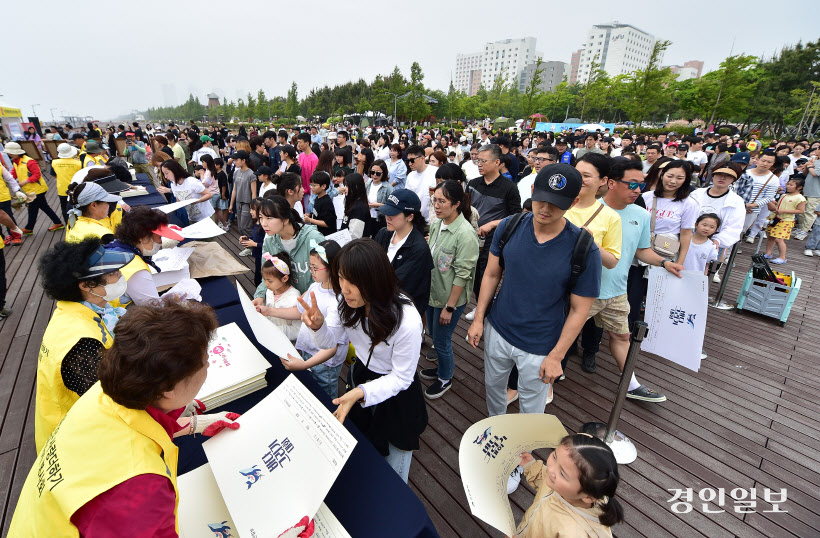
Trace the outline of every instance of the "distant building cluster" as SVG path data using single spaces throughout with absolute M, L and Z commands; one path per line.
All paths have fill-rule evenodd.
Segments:
M 630 73 L 647 67 L 656 41 L 654 36 L 633 26 L 616 22 L 591 26 L 583 46 L 571 55 L 570 62 L 545 59 L 543 52 L 536 50 L 536 37 L 503 40 L 485 43 L 482 51 L 457 54 L 453 80 L 454 88 L 468 95 L 475 95 L 481 86 L 490 89 L 498 76 L 503 76 L 507 84 L 517 86 L 522 93 L 529 86 L 537 69 L 541 69 L 541 81 L 538 87 L 545 92 L 550 92 L 565 79 L 570 84 L 586 82 L 595 63 L 610 76 Z M 691 60 L 682 65 L 669 66 L 680 80 L 699 78 L 703 70 L 703 61 Z

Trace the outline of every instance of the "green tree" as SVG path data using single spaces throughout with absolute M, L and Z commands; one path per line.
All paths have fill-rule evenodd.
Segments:
M 496 76 L 488 93 L 488 106 L 493 119 L 498 117 L 501 113 L 501 109 L 504 102 L 504 95 L 509 86 L 506 74 L 509 66 L 503 66 L 500 71 Z
M 422 121 L 432 112 L 424 94 L 425 90 L 423 83 L 424 75 L 418 62 L 414 62 L 411 66 L 411 73 L 409 87 L 409 94 L 406 99 L 409 110 L 410 123 L 412 123 L 417 116 Z
M 252 94 L 248 93 L 247 97 L 246 110 L 246 117 L 247 121 L 253 121 L 256 111 L 256 101 Z
M 299 114 L 299 110 L 298 89 L 297 83 L 293 81 L 290 89 L 288 92 L 285 105 L 285 114 L 289 117 L 293 119 Z
M 269 119 L 271 115 L 268 98 L 267 100 L 264 90 L 259 89 L 257 94 L 255 111 L 253 115 L 257 118 L 262 119 Z
M 668 87 L 676 78 L 669 68 L 661 68 L 660 63 L 662 54 L 672 43 L 667 40 L 659 40 L 654 44 L 647 67 L 630 74 L 625 81 L 627 90 L 621 106 L 632 121 L 639 125 L 654 114 L 658 112 L 663 102 L 668 99 Z
M 536 62 L 535 69 L 523 96 L 522 103 L 522 115 L 526 118 L 535 113 L 539 97 L 543 93 L 540 87 L 543 81 L 542 59 L 538 58 Z

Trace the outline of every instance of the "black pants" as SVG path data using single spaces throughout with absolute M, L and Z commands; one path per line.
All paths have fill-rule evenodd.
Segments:
M 630 312 L 628 318 L 630 332 L 635 321 L 643 319 L 643 313 L 641 307 L 647 292 L 648 284 L 648 280 L 643 277 L 646 268 L 643 266 L 634 266 L 629 269 L 627 288 L 627 297 L 630 307 Z
M 586 322 L 581 331 L 581 344 L 584 356 L 595 355 L 599 350 L 601 340 L 603 333 L 603 328 L 599 328 L 595 323 L 593 318 L 589 318 Z M 567 352 L 561 363 L 562 369 L 566 369 L 568 361 L 576 346 L 572 346 Z
M 68 223 L 68 213 L 67 215 L 68 207 L 68 196 L 58 196 L 60 202 L 61 212 L 63 218 L 63 222 Z
M 0 209 L 6 212 L 16 225 L 16 221 L 14 218 L 10 199 L 9 201 L 0 202 Z M 2 235 L 10 235 L 11 230 L 6 230 L 7 233 Z
M 5 307 L 6 293 L 6 284 L 5 265 L 5 261 L 3 249 L 0 249 L 0 311 Z
M 475 280 L 474 281 L 474 291 L 477 302 L 480 294 L 481 284 L 487 266 L 489 254 L 491 239 L 487 239 L 484 248 L 480 250 L 479 255 L 477 260 Z
M 29 230 L 33 230 L 36 222 L 39 211 L 42 210 L 46 216 L 50 218 L 54 224 L 62 224 L 56 213 L 51 209 L 46 200 L 46 193 L 40 193 L 42 194 L 37 194 L 35 200 L 29 203 L 28 208 L 28 221 L 26 227 Z

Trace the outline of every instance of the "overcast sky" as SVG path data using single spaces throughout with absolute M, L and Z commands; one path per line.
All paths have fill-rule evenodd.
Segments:
M 413 60 L 422 65 L 425 86 L 447 90 L 457 53 L 478 52 L 487 41 L 534 36 L 545 60 L 570 61 L 571 53 L 581 47 L 590 26 L 617 20 L 672 42 L 663 63 L 680 64 L 688 60 L 703 60 L 707 71 L 715 69 L 734 44 L 735 53 L 771 56 L 784 45 L 818 39 L 816 2 L 805 0 L 790 1 L 777 22 L 771 3 L 757 0 L 718 3 L 658 2 L 517 0 L 508 4 L 494 0 L 401 2 L 344 0 L 287 2 L 266 0 L 226 1 L 105 1 L 90 11 L 85 5 L 48 0 L 37 2 L 3 2 L 5 57 L 20 60 L 13 66 L 8 60 L 0 85 L 0 101 L 33 116 L 32 104 L 43 122 L 62 115 L 92 116 L 101 121 L 151 106 L 178 105 L 192 92 L 204 103 L 206 94 L 213 91 L 231 100 L 262 88 L 268 96 L 285 95 L 292 81 L 297 81 L 300 98 L 314 88 L 388 73 L 397 65 L 407 77 Z

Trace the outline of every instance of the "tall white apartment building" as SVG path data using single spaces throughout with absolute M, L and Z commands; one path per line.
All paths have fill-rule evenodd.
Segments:
M 589 31 L 579 63 L 577 81 L 582 84 L 588 80 L 592 62 L 598 63 L 609 76 L 630 73 L 647 67 L 656 40 L 654 36 L 628 24 L 624 24 L 616 22 L 609 24 L 594 25 Z
M 465 92 L 469 95 L 474 95 L 482 84 L 487 89 L 491 88 L 497 76 L 503 73 L 508 84 L 519 86 L 522 75 L 529 64 L 544 54 L 535 50 L 537 40 L 533 37 L 517 38 L 485 43 L 482 52 L 457 55 L 453 82 L 456 90 Z

